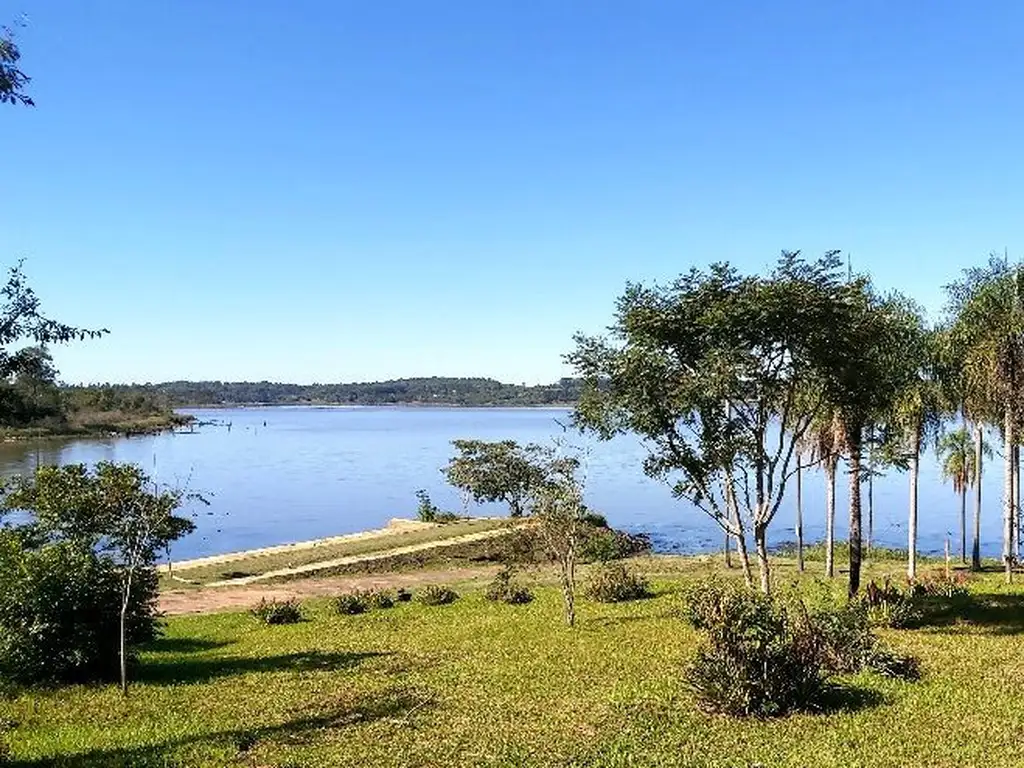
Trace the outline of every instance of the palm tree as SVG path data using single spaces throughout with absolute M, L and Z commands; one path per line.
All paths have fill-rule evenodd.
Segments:
M 966 564 L 966 509 L 968 488 L 974 486 L 979 477 L 975 442 L 969 430 L 965 426 L 941 436 L 937 444 L 936 451 L 940 462 L 943 477 L 951 482 L 953 491 L 960 495 L 960 539 L 961 561 Z M 983 441 L 980 446 L 983 455 L 991 456 L 991 449 Z
M 826 480 L 826 508 L 825 573 L 828 578 L 834 578 L 834 564 L 836 475 L 839 460 L 845 448 L 844 433 L 838 413 L 827 413 L 813 424 L 807 433 L 808 445 L 808 452 L 812 461 L 822 465 Z
M 900 391 L 894 403 L 893 422 L 904 439 L 910 482 L 908 512 L 908 550 L 907 575 L 910 580 L 916 579 L 918 524 L 919 473 L 921 451 L 930 435 L 936 432 L 941 422 L 941 392 L 934 373 L 935 349 L 936 337 L 934 332 L 925 329 L 921 318 L 917 316 L 917 332 L 912 345 L 908 345 L 908 350 L 914 355 L 915 374 Z
M 951 311 L 954 319 L 951 335 L 963 367 L 963 379 L 971 400 L 983 404 L 982 412 L 991 414 L 1002 423 L 1004 467 L 1003 486 L 1003 558 L 1007 583 L 1012 582 L 1015 504 L 1014 499 L 1014 446 L 1017 442 L 1016 427 L 1020 418 L 1018 410 L 1019 389 L 1024 382 L 1024 272 L 1020 265 L 1011 265 L 1006 257 L 991 257 L 986 267 L 966 271 L 964 280 L 949 287 Z

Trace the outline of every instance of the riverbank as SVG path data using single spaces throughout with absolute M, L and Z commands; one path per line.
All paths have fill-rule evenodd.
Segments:
M 127 437 L 158 434 L 187 426 L 195 421 L 195 416 L 174 412 L 141 416 L 115 411 L 98 411 L 73 414 L 64 422 L 47 425 L 0 428 L 0 441 L 11 442 L 42 439 L 51 440 L 68 440 L 104 437 Z

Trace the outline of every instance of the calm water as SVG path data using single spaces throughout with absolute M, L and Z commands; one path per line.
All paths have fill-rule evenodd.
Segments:
M 36 464 L 111 461 L 137 462 L 158 480 L 207 495 L 212 505 L 195 509 L 197 532 L 175 546 L 175 557 L 184 558 L 357 531 L 384 525 L 389 518 L 415 516 L 415 490 L 425 488 L 439 507 L 461 511 L 460 496 L 444 483 L 440 470 L 450 455 L 452 438 L 506 439 L 544 443 L 564 433 L 558 422 L 567 422 L 569 412 L 551 409 L 304 408 L 191 410 L 204 421 L 214 420 L 232 425 L 199 427 L 194 434 L 173 434 L 105 440 L 8 444 L 0 447 L 0 470 L 6 474 L 28 471 Z M 691 552 L 721 547 L 721 535 L 716 525 L 688 504 L 674 499 L 667 487 L 642 475 L 643 448 L 638 438 L 622 437 L 608 443 L 592 443 L 587 489 L 588 502 L 615 526 L 650 533 L 658 550 Z M 947 485 L 940 484 L 937 461 L 930 454 L 923 460 L 920 505 L 920 548 L 927 552 L 941 552 L 947 531 L 957 540 L 959 502 Z M 875 541 L 904 548 L 908 477 L 895 473 L 875 482 Z M 1001 465 L 991 464 L 986 476 L 982 534 L 985 553 L 996 554 L 999 550 Z M 806 540 L 823 537 L 823 477 L 815 471 L 804 479 Z M 769 532 L 774 543 L 792 540 L 793 506 L 789 498 Z M 845 477 L 839 478 L 837 535 L 845 536 Z M 476 514 L 504 514 L 502 505 L 469 508 Z

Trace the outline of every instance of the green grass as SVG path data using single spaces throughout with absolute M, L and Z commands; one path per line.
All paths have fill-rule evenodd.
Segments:
M 111 685 L 25 693 L 0 704 L 16 766 L 427 766 L 650 766 L 791 767 L 1018 766 L 1024 763 L 1024 700 L 1019 691 L 1024 672 L 1024 588 L 1002 586 L 994 573 L 971 585 L 976 599 L 964 615 L 937 614 L 929 627 L 882 633 L 892 646 L 919 655 L 926 675 L 920 683 L 901 683 L 866 674 L 843 680 L 845 691 L 830 714 L 804 714 L 773 721 L 733 720 L 699 713 L 680 675 L 699 639 L 677 616 L 680 588 L 689 580 L 720 568 L 718 559 L 647 558 L 636 563 L 652 577 L 656 597 L 634 603 L 606 605 L 580 600 L 578 628 L 563 627 L 558 591 L 542 586 L 534 603 L 518 606 L 490 603 L 464 585 L 455 585 L 464 596 L 453 605 L 430 607 L 412 603 L 357 616 L 333 616 L 326 602 L 306 604 L 307 622 L 286 626 L 261 626 L 245 612 L 171 619 L 166 636 L 145 653 L 128 700 Z M 800 586 L 810 595 L 842 588 L 806 576 Z M 780 585 L 794 580 L 791 563 L 775 569 Z M 873 576 L 901 570 L 897 563 L 873 564 Z
M 403 531 L 383 536 L 318 545 L 313 547 L 261 554 L 256 554 L 225 562 L 187 568 L 175 567 L 173 572 L 178 577 L 201 584 L 241 575 L 257 575 L 280 569 L 294 567 L 346 557 L 381 552 L 397 548 L 440 541 L 464 535 L 498 529 L 508 525 L 510 521 L 503 519 L 472 519 L 450 523 L 427 529 Z M 184 585 L 179 582 L 168 582 L 167 586 L 178 588 Z

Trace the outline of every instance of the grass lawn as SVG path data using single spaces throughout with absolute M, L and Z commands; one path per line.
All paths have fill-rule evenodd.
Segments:
M 187 567 L 174 566 L 174 575 L 192 582 L 202 584 L 243 575 L 257 575 L 280 569 L 290 568 L 347 557 L 382 552 L 398 548 L 437 542 L 461 536 L 509 527 L 509 519 L 480 518 L 449 523 L 432 528 L 417 530 L 397 530 L 384 535 L 338 542 L 328 542 L 314 546 L 249 555 L 228 561 Z M 181 581 L 170 581 L 162 572 L 167 588 L 181 588 L 189 586 Z
M 324 602 L 307 604 L 308 622 L 267 628 L 245 613 L 173 618 L 164 637 L 145 653 L 128 700 L 111 685 L 25 693 L 0 703 L 0 713 L 15 766 L 477 766 L 808 766 L 1024 766 L 1024 588 L 1002 586 L 996 573 L 971 584 L 979 603 L 970 620 L 883 633 L 891 645 L 921 657 L 925 678 L 919 683 L 896 682 L 866 673 L 843 681 L 845 688 L 829 714 L 803 714 L 775 721 L 735 720 L 699 713 L 680 676 L 699 639 L 677 616 L 680 587 L 718 565 L 713 559 L 651 558 L 638 563 L 652 574 L 656 597 L 636 603 L 605 606 L 581 600 L 579 626 L 572 631 L 561 624 L 560 598 L 555 588 L 541 587 L 533 604 L 515 607 L 488 603 L 479 592 L 467 593 L 454 605 L 435 607 L 408 604 L 359 616 L 333 616 Z M 780 583 L 794 578 L 791 563 L 776 568 Z M 808 577 L 802 586 L 810 592 L 830 588 Z M 899 563 L 880 563 L 875 573 L 900 571 Z

